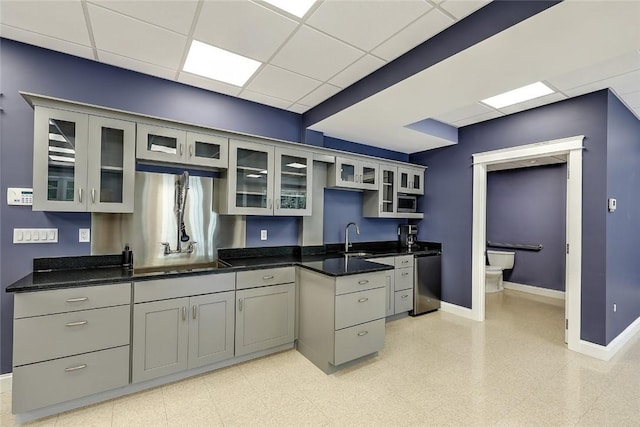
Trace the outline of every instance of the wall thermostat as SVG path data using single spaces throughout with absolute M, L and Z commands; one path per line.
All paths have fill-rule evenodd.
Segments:
M 7 188 L 7 201 L 8 205 L 33 205 L 33 188 Z
M 608 201 L 608 208 L 609 212 L 614 212 L 616 209 L 617 202 L 615 198 L 609 198 Z

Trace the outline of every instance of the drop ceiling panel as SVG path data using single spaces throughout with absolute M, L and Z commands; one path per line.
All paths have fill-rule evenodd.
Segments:
M 582 68 L 552 79 L 548 79 L 548 82 L 558 89 L 564 91 L 595 82 L 627 73 L 635 70 L 640 69 L 640 52 L 634 50 L 627 54 L 602 62 L 590 67 Z
M 89 0 L 89 2 L 135 18 L 151 24 L 159 26 L 179 33 L 185 35 L 189 34 L 194 18 L 198 2 L 195 0 L 185 0 L 177 1 L 163 0 L 161 4 L 154 7 L 148 0 Z
M 259 103 L 268 105 L 283 109 L 285 109 L 292 104 L 290 101 L 284 100 L 248 90 L 243 90 L 239 96 L 241 98 Z
M 214 80 L 198 76 L 185 72 L 180 72 L 178 79 L 179 82 L 220 93 L 232 96 L 236 96 L 240 93 L 241 89 L 240 87 L 228 84 Z
M 499 117 L 504 116 L 504 114 L 498 111 L 492 111 L 474 116 L 465 118 L 451 123 L 453 125 L 457 127 L 461 127 L 481 122 Z
M 618 94 L 622 95 L 626 93 L 633 92 L 638 89 L 638 82 L 640 82 L 640 70 L 635 71 L 618 76 L 598 81 L 592 83 L 563 91 L 569 96 L 572 97 L 602 89 L 609 88 L 613 88 Z
M 56 1 L 3 1 L 1 5 L 0 22 L 9 24 L 14 27 L 81 45 L 91 46 L 88 30 L 86 24 L 82 7 L 80 0 Z
M 339 92 L 341 88 L 334 86 L 330 84 L 324 84 L 298 101 L 304 105 L 316 105 L 323 101 L 327 99 L 331 96 Z
M 297 27 L 298 23 L 271 10 L 254 3 L 246 1 L 210 1 L 204 2 L 193 38 L 259 61 L 264 62 L 271 58 L 278 49 Z
M 346 1 L 325 1 L 313 14 L 307 21 L 307 24 L 366 51 L 369 51 L 406 26 L 420 16 L 433 8 L 430 4 L 422 0 L 409 0 L 397 1 L 389 0 L 367 1 Z
M 374 49 L 372 53 L 388 61 L 394 59 L 440 32 L 454 23 L 455 21 L 447 15 L 438 9 L 435 8 L 412 23 L 406 28 L 393 36 Z
M 329 80 L 330 83 L 341 88 L 349 86 L 364 77 L 370 74 L 379 68 L 386 64 L 386 62 L 378 58 L 371 55 L 364 55 L 364 56 Z
M 640 91 L 638 91 L 634 92 L 628 93 L 623 96 L 623 98 L 625 102 L 631 109 L 635 109 L 640 108 Z
M 272 60 L 272 64 L 321 81 L 326 81 L 361 57 L 363 52 L 335 39 L 303 25 L 282 48 Z M 331 60 L 327 60 L 327 55 L 330 55 Z
M 185 36 L 94 5 L 88 3 L 88 7 L 97 49 L 117 54 L 144 62 L 175 70 L 179 67 L 187 40 Z
M 511 106 L 501 108 L 498 110 L 505 114 L 510 114 L 530 109 L 562 100 L 568 97 L 561 93 L 553 93 L 551 94 L 534 99 L 516 104 Z
M 440 7 L 448 12 L 458 19 L 461 19 L 469 15 L 490 2 L 492 0 L 448 0 L 440 3 Z
M 495 111 L 489 107 L 479 103 L 474 103 L 469 105 L 468 105 L 446 113 L 435 116 L 434 119 L 442 122 L 449 123 L 453 123 L 470 117 L 479 116 L 479 115 L 489 113 Z
M 175 76 L 175 71 L 171 69 L 165 68 L 133 59 L 108 52 L 98 50 L 98 57 L 101 62 L 150 75 L 167 79 L 173 80 Z
M 92 48 L 88 46 L 78 44 L 63 40 L 50 37 L 29 31 L 14 27 L 0 24 L 0 35 L 8 39 L 15 40 L 34 45 L 88 59 L 95 59 Z
M 289 107 L 288 110 L 296 113 L 301 114 L 305 112 L 311 108 L 310 106 L 299 104 L 296 103 Z
M 294 102 L 305 96 L 319 86 L 321 82 L 280 68 L 267 65 L 259 73 L 248 85 L 246 89 L 276 98 Z

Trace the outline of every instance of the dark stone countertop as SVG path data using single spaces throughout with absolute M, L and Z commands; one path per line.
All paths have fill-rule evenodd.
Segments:
M 336 244 L 313 247 L 298 247 L 223 249 L 218 252 L 222 263 L 215 262 L 195 265 L 136 269 L 132 270 L 116 264 L 120 259 L 119 255 L 34 259 L 34 271 L 7 287 L 6 292 L 29 292 L 67 288 L 78 286 L 92 286 L 128 282 L 212 274 L 298 265 L 333 277 L 387 270 L 393 267 L 367 261 L 359 257 L 347 257 L 340 251 L 344 246 Z M 397 242 L 373 242 L 371 243 L 355 243 L 349 252 L 367 252 L 367 258 L 413 254 L 425 254 L 440 253 L 440 244 L 419 242 L 419 247 L 411 251 L 398 247 Z

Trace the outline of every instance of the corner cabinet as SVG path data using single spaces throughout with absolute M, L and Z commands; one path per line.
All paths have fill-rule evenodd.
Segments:
M 134 201 L 135 157 L 135 123 L 121 120 L 58 109 L 36 106 L 34 125 L 33 210 L 44 211 L 115 212 L 122 213 L 133 213 Z
M 312 163 L 312 153 L 231 139 L 229 146 L 229 169 L 225 176 L 216 182 L 216 191 L 222 192 L 222 197 L 216 198 L 218 212 L 225 214 L 299 216 L 311 215 Z
M 335 157 L 335 163 L 330 166 L 328 174 L 328 187 L 334 187 L 367 190 L 378 190 L 379 185 L 378 170 L 378 164 L 371 162 L 349 158 L 341 157 Z
M 137 125 L 137 159 L 191 166 L 214 168 L 226 168 L 228 164 L 228 138 L 212 134 L 208 134 L 142 123 Z

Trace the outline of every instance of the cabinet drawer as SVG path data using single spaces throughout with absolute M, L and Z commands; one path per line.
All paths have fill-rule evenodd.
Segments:
M 335 329 L 337 330 L 375 320 L 385 317 L 386 309 L 386 287 L 368 290 L 336 296 L 335 304 Z
M 378 351 L 384 347 L 385 323 L 385 319 L 381 319 L 344 329 L 335 332 L 335 352 L 334 365 L 338 365 Z
M 105 308 L 19 319 L 14 321 L 14 332 L 13 365 L 17 366 L 37 362 L 129 344 L 130 328 L 130 305 Z
M 385 286 L 387 280 L 384 272 L 377 272 L 375 273 L 358 274 L 356 275 L 344 276 L 336 278 L 335 291 L 337 295 L 381 287 Z
M 278 284 L 291 283 L 295 282 L 295 267 L 287 267 L 283 268 L 276 268 L 237 272 L 236 289 L 245 289 L 271 285 Z
M 129 346 L 115 348 L 19 367 L 13 368 L 13 413 L 20 413 L 73 399 L 124 386 L 128 384 L 129 374 Z
M 131 283 L 123 283 L 97 286 L 69 288 L 64 289 L 16 294 L 14 300 L 14 318 L 19 318 L 89 309 L 127 304 L 131 303 Z
M 395 273 L 394 271 L 395 277 L 395 290 L 397 291 L 399 290 L 412 289 L 414 285 L 414 271 L 413 267 L 408 267 L 404 268 L 396 268 Z
M 401 256 L 396 256 L 395 259 L 395 268 L 412 267 L 414 264 L 414 256 L 412 255 L 403 255 Z
M 396 291 L 395 294 L 395 305 L 394 309 L 396 314 L 409 311 L 413 309 L 413 299 L 414 293 L 412 288 L 408 290 Z
M 371 258 L 367 258 L 367 261 L 373 262 L 377 263 L 391 266 L 395 266 L 395 257 L 391 256 L 393 257 L 385 257 Z
M 235 273 L 216 273 L 203 275 L 188 276 L 177 278 L 142 281 L 134 283 L 134 303 L 139 303 L 184 297 L 235 290 Z

